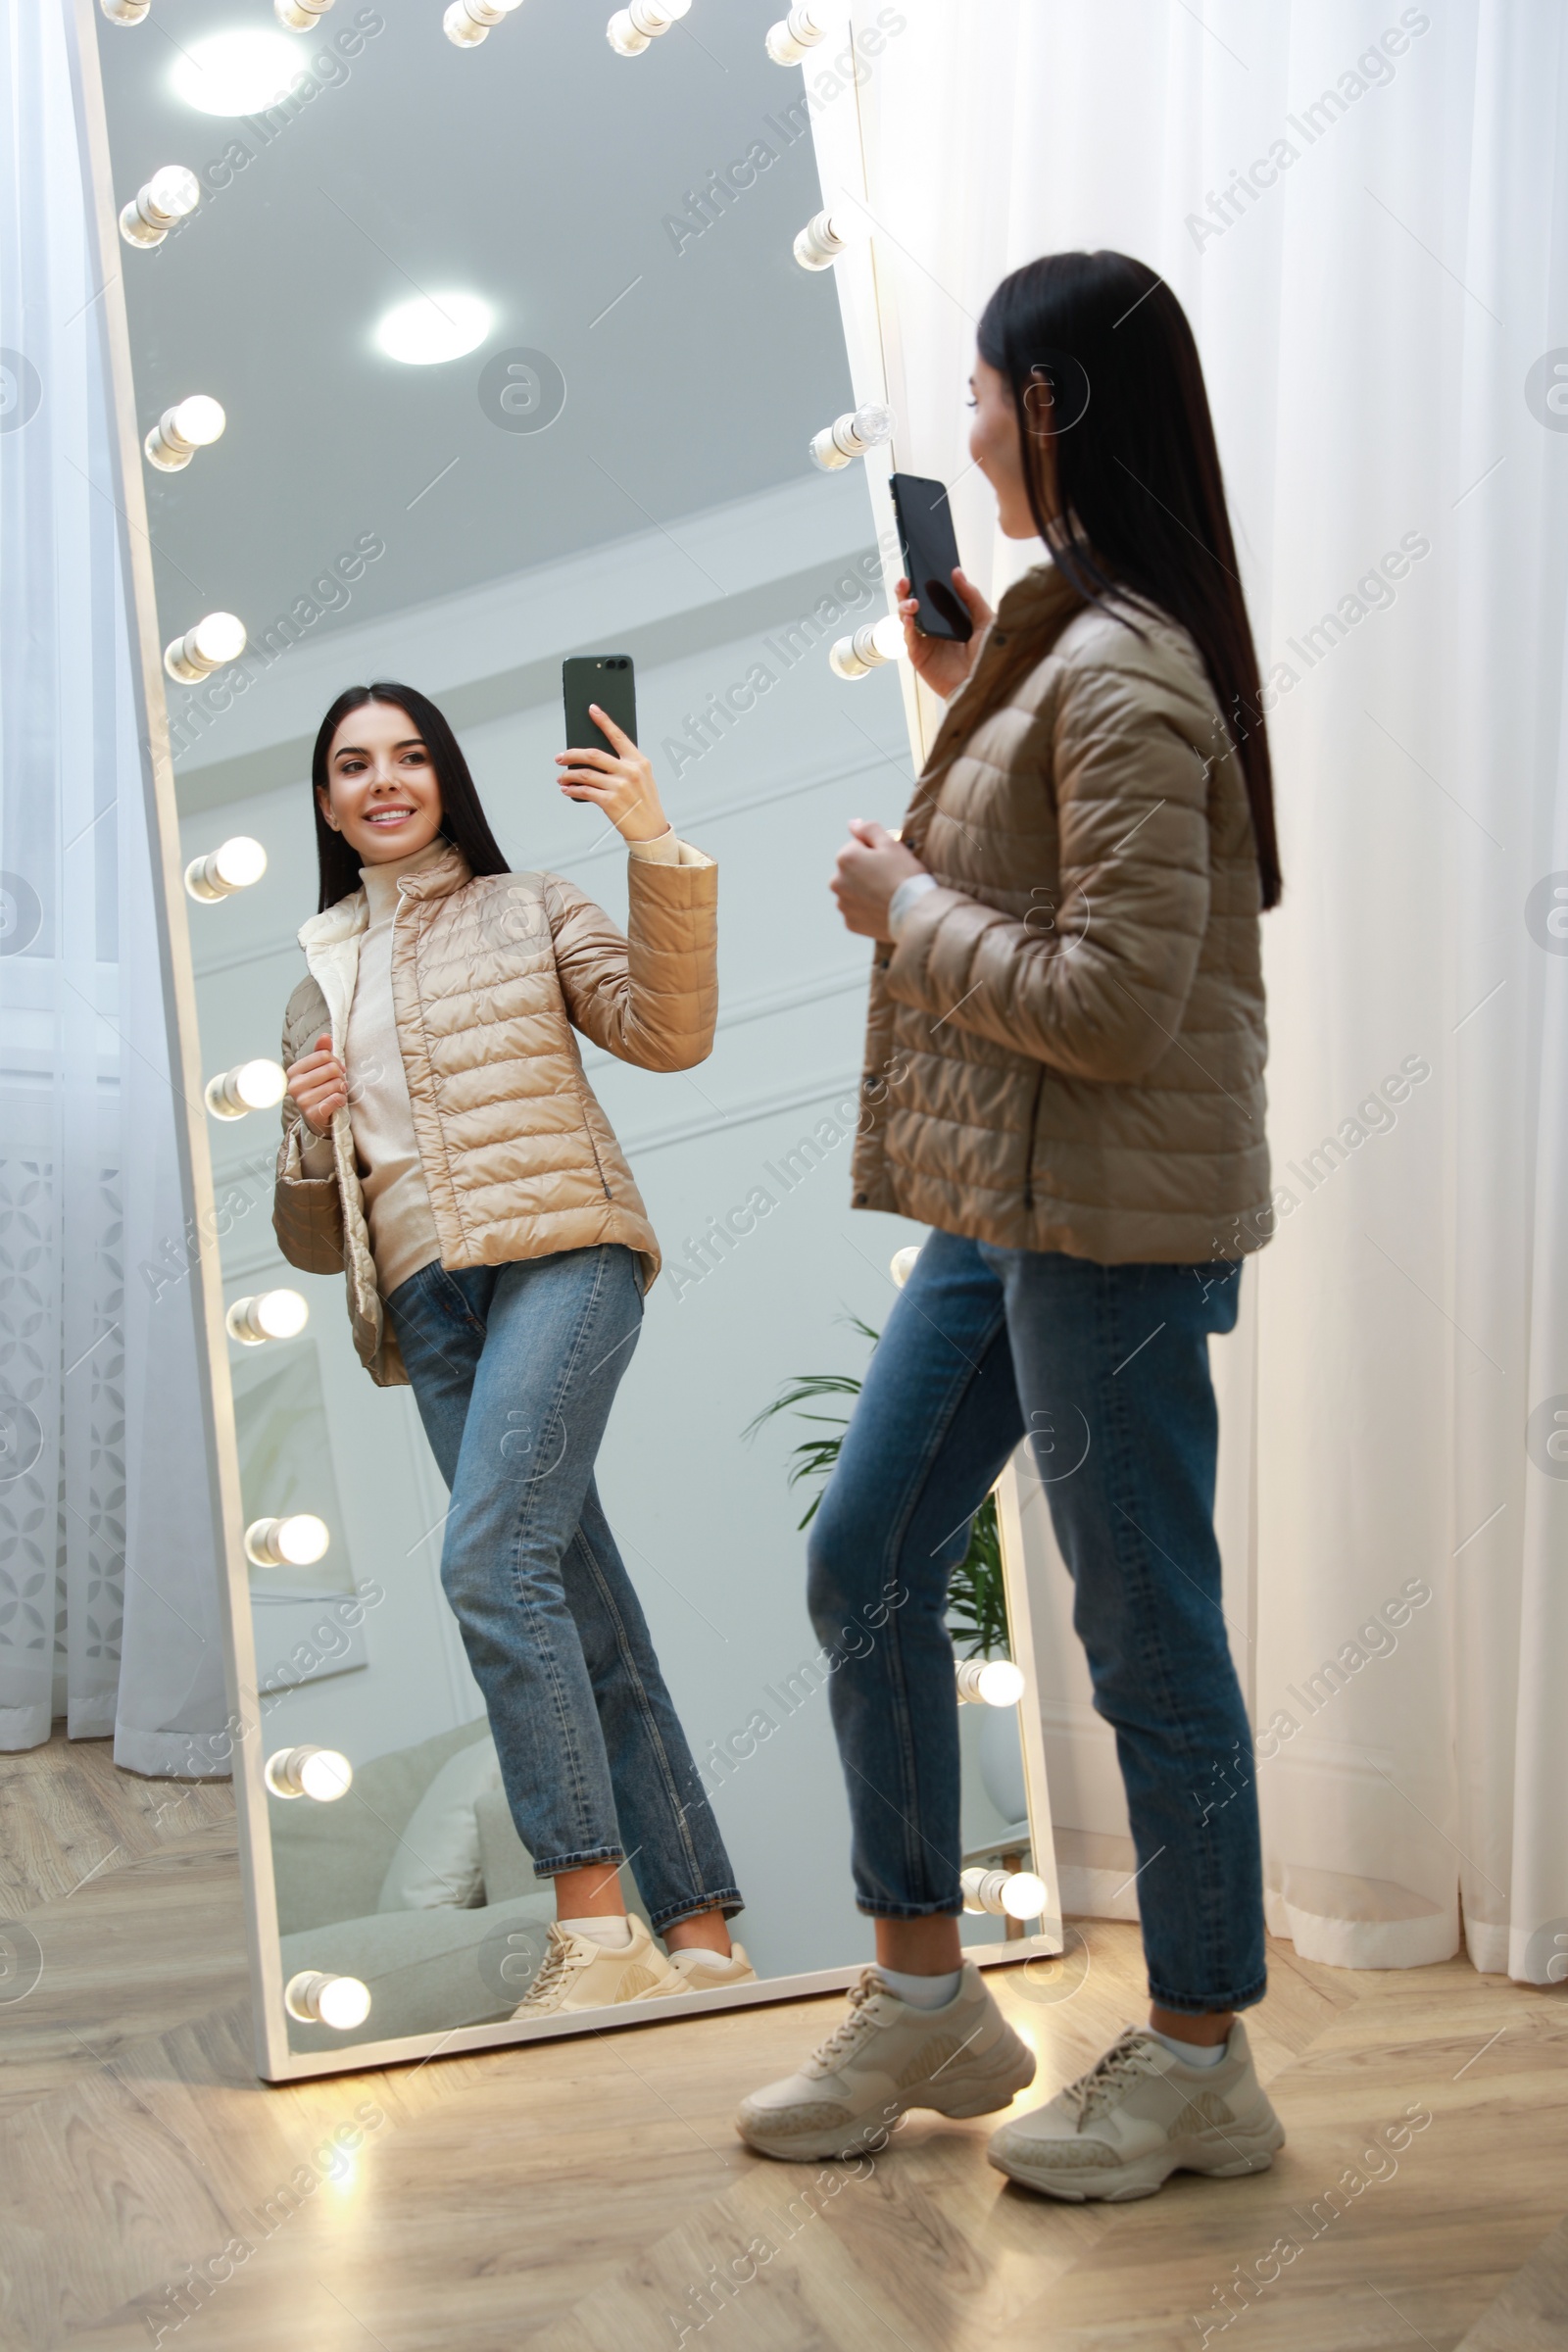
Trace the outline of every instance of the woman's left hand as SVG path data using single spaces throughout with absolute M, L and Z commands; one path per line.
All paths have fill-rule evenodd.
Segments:
M 614 748 L 612 753 L 593 748 L 572 749 L 557 756 L 561 787 L 567 798 L 598 807 L 628 842 L 649 841 L 669 830 L 649 760 L 633 742 L 600 707 L 590 704 L 590 713 Z
M 839 853 L 831 887 L 848 931 L 884 943 L 890 940 L 888 910 L 895 891 L 904 880 L 924 870 L 918 858 L 878 822 L 857 818 L 850 820 L 851 839 Z

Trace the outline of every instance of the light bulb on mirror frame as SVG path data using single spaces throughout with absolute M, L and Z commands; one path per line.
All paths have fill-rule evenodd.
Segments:
M 279 24 L 289 30 L 306 31 L 313 29 L 319 18 L 329 11 L 334 0 L 273 0 L 274 14 Z
M 839 416 L 834 422 L 814 435 L 808 448 L 813 463 L 823 471 L 841 470 L 871 448 L 880 446 L 891 440 L 895 421 L 891 408 L 872 403 Z
M 182 166 L 166 166 L 156 172 L 120 213 L 120 228 L 122 239 L 133 246 L 150 247 L 160 245 L 171 230 L 197 209 L 201 192 L 195 173 Z
M 224 1120 L 239 1119 L 254 1110 L 273 1107 L 283 1101 L 287 1082 L 281 1064 L 268 1057 L 256 1057 L 212 1078 L 206 1086 L 204 1100 L 210 1115 Z
M 1004 1916 L 1022 1921 L 1041 1917 L 1049 1901 L 1049 1887 L 1035 1873 L 1027 1871 L 1011 1872 L 971 1867 L 960 1873 L 964 1909 L 972 1914 Z
M 368 1987 L 356 1978 L 316 1971 L 301 1971 L 291 1978 L 284 1988 L 284 2005 L 289 2015 L 301 2023 L 320 2023 L 335 2031 L 348 2032 L 363 2024 L 372 2008 Z
M 841 207 L 828 207 L 818 212 L 796 236 L 793 246 L 795 259 L 802 268 L 815 271 L 826 270 L 855 245 L 870 233 L 869 222 Z
M 629 57 L 640 54 L 649 47 L 652 39 L 661 35 L 689 12 L 692 0 L 630 0 L 630 5 L 616 11 L 609 21 L 606 37 L 616 54 Z
M 167 674 L 179 683 L 194 684 L 238 659 L 244 653 L 248 640 L 244 624 L 236 615 L 221 611 L 205 615 L 194 627 L 165 648 L 164 664 Z
M 107 22 L 121 25 L 135 25 L 144 21 L 149 12 L 151 0 L 100 0 L 101 13 Z
M 161 471 L 183 470 L 199 448 L 210 446 L 221 436 L 226 426 L 226 416 L 220 404 L 209 396 L 196 393 L 167 410 L 144 439 L 144 453 L 148 461 Z
M 292 1339 L 305 1329 L 309 1316 L 308 1302 L 300 1293 L 288 1288 L 279 1288 L 262 1294 L 243 1297 L 232 1303 L 225 1313 L 225 1327 L 230 1337 L 243 1346 L 260 1346 L 273 1340 Z
M 1013 1660 L 969 1658 L 956 1663 L 956 1671 L 957 1695 L 960 1703 L 980 1703 L 1000 1709 L 1015 1707 L 1023 1695 L 1026 1678 Z
M 886 614 L 873 623 L 863 624 L 850 635 L 835 642 L 829 653 L 829 664 L 836 676 L 851 682 L 860 680 L 873 668 L 903 658 L 906 652 L 903 624 L 896 615 Z
M 902 1290 L 908 1281 L 920 1252 L 922 1245 L 909 1245 L 896 1251 L 890 1263 L 890 1273 L 896 1287 Z
M 807 52 L 822 41 L 828 29 L 823 0 L 802 0 L 802 4 L 791 8 L 786 18 L 772 25 L 765 36 L 766 55 L 776 64 L 787 67 L 801 63 Z
M 476 47 L 521 4 L 521 0 L 454 0 L 443 16 L 443 28 L 448 39 L 459 47 Z
M 340 1752 L 310 1743 L 275 1752 L 268 1759 L 264 1771 L 265 1783 L 271 1794 L 288 1801 L 306 1796 L 322 1803 L 334 1802 L 347 1792 L 353 1782 L 353 1769 L 347 1757 Z
M 316 1565 L 329 1550 L 330 1534 L 323 1520 L 312 1513 L 295 1513 L 287 1516 L 257 1519 L 247 1527 L 243 1540 L 245 1552 L 254 1567 L 302 1567 Z
M 185 869 L 184 882 L 188 895 L 201 903 L 216 903 L 255 884 L 267 872 L 267 854 L 262 844 L 251 837 L 240 835 L 226 840 L 215 851 L 192 859 Z

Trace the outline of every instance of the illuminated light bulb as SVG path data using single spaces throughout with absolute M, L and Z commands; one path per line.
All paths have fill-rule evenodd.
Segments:
M 172 641 L 164 654 L 164 665 L 169 675 L 180 683 L 193 684 L 239 658 L 248 643 L 244 623 L 231 613 L 220 612 L 208 614 L 181 638 Z
M 133 25 L 142 22 L 149 13 L 151 0 L 100 0 L 101 12 L 106 20 L 117 24 Z
M 370 2011 L 371 1999 L 368 1986 L 358 1979 L 316 1972 L 301 1972 L 290 1979 L 284 1989 L 284 2003 L 289 2015 L 302 2023 L 319 2023 L 339 2032 L 350 2032 L 365 2022 Z
M 836 641 L 830 652 L 829 663 L 835 674 L 848 681 L 859 680 L 873 668 L 902 658 L 906 650 L 901 621 L 894 615 L 884 615 L 874 623 L 863 624 L 851 635 Z
M 827 34 L 826 12 L 821 0 L 803 0 L 803 4 L 792 8 L 786 18 L 772 25 L 765 37 L 766 54 L 776 64 L 787 67 L 800 63 L 808 50 L 817 45 Z
M 341 1752 L 307 1744 L 276 1752 L 266 1761 L 265 1782 L 271 1793 L 285 1800 L 308 1796 L 318 1802 L 334 1802 L 347 1792 L 353 1781 L 352 1765 Z
M 215 851 L 192 860 L 185 869 L 184 881 L 188 895 L 204 904 L 220 901 L 258 882 L 267 869 L 267 854 L 261 843 L 245 835 L 229 838 Z
M 855 412 L 845 414 L 815 435 L 809 445 L 809 456 L 821 470 L 832 471 L 842 469 L 872 447 L 880 446 L 891 440 L 895 419 L 891 410 L 879 404 L 866 404 Z
M 1017 1705 L 1025 1687 L 1025 1677 L 1015 1662 L 1005 1659 L 984 1660 L 970 1658 L 956 1665 L 957 1695 L 961 1703 L 981 1703 L 998 1708 L 1009 1708 Z
M 416 366 L 443 364 L 464 356 L 477 347 L 491 331 L 491 308 L 476 296 L 456 291 L 418 297 L 398 305 L 382 317 L 375 330 L 375 342 L 384 355 L 403 364 Z
M 1024 1920 L 1041 1917 L 1049 1900 L 1049 1890 L 1044 1881 L 1030 1871 L 1009 1872 L 969 1867 L 960 1874 L 965 1911 Z
M 796 260 L 805 270 L 827 270 L 853 245 L 869 232 L 869 224 L 842 211 L 824 209 L 813 217 L 795 238 L 793 248 Z
M 244 1548 L 253 1565 L 261 1567 L 303 1567 L 317 1564 L 329 1549 L 330 1538 L 326 1524 L 313 1513 L 298 1513 L 283 1517 L 263 1518 L 254 1522 L 245 1530 Z
M 898 1288 L 904 1288 L 913 1271 L 915 1263 L 920 1253 L 921 1245 L 912 1245 L 900 1249 L 894 1255 L 890 1264 L 890 1270 L 893 1281 Z
M 176 95 L 199 112 L 220 117 L 249 117 L 286 98 L 301 80 L 301 64 L 293 44 L 278 32 L 251 27 L 238 27 L 210 35 L 183 47 L 170 76 Z
M 443 26 L 447 38 L 456 45 L 471 47 L 478 45 L 488 37 L 488 33 L 520 4 L 520 0 L 454 0 L 444 14 Z
M 171 230 L 196 210 L 200 200 L 200 184 L 192 172 L 181 166 L 168 166 L 160 169 L 119 215 L 122 238 L 134 245 L 148 247 L 160 245 Z
M 306 31 L 312 29 L 319 18 L 331 8 L 334 0 L 274 0 L 274 13 L 280 24 L 291 30 Z
M 255 1058 L 212 1078 L 205 1089 L 205 1102 L 210 1114 L 220 1119 L 238 1119 L 252 1110 L 272 1107 L 282 1101 L 286 1090 L 286 1076 L 279 1062 L 267 1058 Z
M 309 1317 L 308 1303 L 302 1295 L 292 1289 L 283 1288 L 235 1299 L 225 1314 L 225 1327 L 230 1337 L 244 1346 L 255 1346 L 295 1337 L 305 1328 Z
M 217 400 L 205 395 L 193 395 L 165 412 L 158 424 L 151 429 L 144 440 L 144 454 L 155 467 L 168 471 L 179 470 L 186 466 L 198 448 L 209 446 L 221 437 L 226 425 L 225 412 Z
M 630 0 L 630 5 L 617 11 L 611 19 L 607 27 L 607 39 L 618 55 L 631 56 L 639 54 L 689 11 L 691 0 Z

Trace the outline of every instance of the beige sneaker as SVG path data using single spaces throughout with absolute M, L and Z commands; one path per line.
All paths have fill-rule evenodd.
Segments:
M 932 2011 L 911 2008 L 892 1994 L 874 1968 L 867 1968 L 850 1994 L 849 2013 L 797 2074 L 764 2087 L 744 2100 L 736 2120 L 741 2136 L 755 2149 L 774 2157 L 802 2161 L 860 2154 L 868 2144 L 880 2147 L 898 2119 L 911 2107 L 928 2107 L 954 2118 L 973 2117 L 1004 2106 L 1034 2080 L 1035 2057 L 1005 2020 L 972 1962 L 966 1962 L 958 1991 L 945 2007 Z
M 630 1941 L 621 1947 L 607 1948 L 592 1937 L 550 1925 L 546 1956 L 527 1996 L 512 2014 L 515 2022 L 581 2011 L 636 2000 L 661 1987 L 674 1971 L 640 1917 L 629 1915 Z
M 1229 2178 L 1267 2170 L 1285 2139 L 1284 2130 L 1257 2081 L 1245 2028 L 1239 2018 L 1230 2030 L 1224 2061 L 1210 2068 L 1189 2067 L 1141 2028 L 1128 2028 L 1096 2066 L 1044 2106 L 1001 2127 L 990 2140 L 989 2162 L 1017 2182 L 1058 2199 L 1127 2201 L 1154 2193 L 1177 2169 Z
M 636 1997 L 642 2000 L 669 1998 L 728 1988 L 741 1984 L 757 1982 L 757 1973 L 741 1943 L 735 1942 L 728 1958 L 705 1947 L 685 1946 L 668 1955 L 671 1974 Z

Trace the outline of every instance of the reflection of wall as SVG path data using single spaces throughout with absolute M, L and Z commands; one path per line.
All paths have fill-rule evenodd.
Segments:
M 863 488 L 807 479 L 797 502 L 778 493 L 739 527 L 707 518 L 697 565 L 664 538 L 621 552 L 623 581 L 578 563 L 514 599 L 527 622 L 505 675 L 489 638 L 471 656 L 491 682 L 463 686 L 464 635 L 441 608 L 426 617 L 427 662 L 408 615 L 339 651 L 337 667 L 310 671 L 311 697 L 277 664 L 276 745 L 261 740 L 253 713 L 229 768 L 182 773 L 187 856 L 239 829 L 261 837 L 272 861 L 265 882 L 222 907 L 191 910 L 206 1069 L 275 1048 L 282 1005 L 304 963 L 291 933 L 316 903 L 305 753 L 306 728 L 349 677 L 401 674 L 451 705 L 498 837 L 514 863 L 561 870 L 624 919 L 624 858 L 591 813 L 561 802 L 550 763 L 561 743 L 559 653 L 635 648 L 641 731 L 676 824 L 720 862 L 720 1027 L 712 1059 L 689 1075 L 653 1076 L 586 1052 L 590 1077 L 626 1147 L 672 1271 L 656 1286 L 601 1460 L 601 1489 L 700 1761 L 769 1704 L 777 1726 L 747 1760 L 718 1775 L 717 1809 L 749 1905 L 739 1931 L 768 1973 L 842 1963 L 871 1949 L 849 1893 L 847 1810 L 823 1688 L 790 1711 L 766 1699 L 816 1647 L 804 1608 L 804 1547 L 782 1465 L 794 1436 L 778 1424 L 750 1447 L 740 1432 L 785 1378 L 801 1369 L 863 1369 L 866 1348 L 839 1319 L 851 1311 L 879 1327 L 892 1298 L 887 1260 L 911 1228 L 849 1210 L 849 1141 L 822 1142 L 828 1107 L 858 1085 L 868 949 L 843 932 L 824 885 L 850 814 L 900 821 L 910 790 L 899 693 L 889 672 L 847 687 L 826 670 L 826 624 L 806 652 L 783 638 L 865 546 Z M 287 1274 L 310 1298 L 349 1553 L 388 1593 L 368 1619 L 371 1671 L 292 1694 L 270 1720 L 269 1746 L 310 1737 L 370 1755 L 433 1735 L 480 1711 L 437 1578 L 443 1494 L 407 1390 L 377 1391 L 353 1358 L 339 1282 Z M 269 1231 L 274 1123 L 268 1114 L 213 1132 L 218 1189 L 243 1201 L 223 1250 L 227 1296 L 286 1276 Z M 705 1271 L 692 1245 L 760 1183 L 775 1190 L 775 1208 Z M 760 661 L 774 681 L 753 709 L 703 748 L 690 722 Z M 666 756 L 665 740 L 699 746 L 701 757 Z
M 330 1549 L 314 1567 L 250 1567 L 251 1590 L 304 1595 L 351 1591 L 354 1581 L 333 1461 L 316 1342 L 305 1336 L 297 1340 L 234 1355 L 231 1366 L 241 1488 L 246 1520 L 307 1511 L 320 1517 L 334 1534 Z

